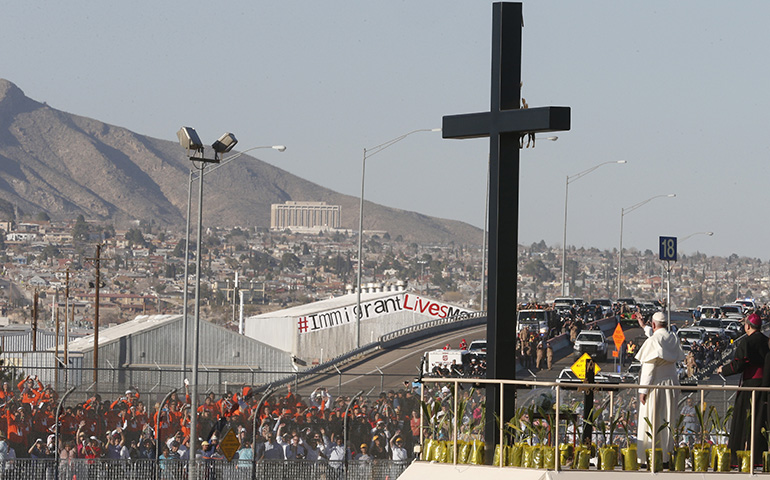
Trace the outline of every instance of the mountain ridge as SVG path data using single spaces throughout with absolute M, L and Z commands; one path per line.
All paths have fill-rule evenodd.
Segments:
M 184 225 L 187 205 L 187 191 L 190 163 L 177 143 L 146 136 L 90 118 L 64 112 L 27 97 L 21 89 L 8 80 L 0 79 L 0 198 L 29 213 L 45 212 L 53 219 L 72 218 L 81 214 L 90 219 L 115 222 L 117 227 L 138 220 L 150 220 L 170 226 Z M 270 226 L 270 204 L 290 201 L 321 201 L 340 206 L 342 228 L 358 230 L 359 198 L 333 191 L 248 155 L 250 161 L 236 162 L 206 178 L 204 226 Z M 481 230 L 461 221 L 443 219 L 366 202 L 365 230 L 383 230 L 394 236 L 401 235 L 405 240 L 426 243 L 481 244 Z

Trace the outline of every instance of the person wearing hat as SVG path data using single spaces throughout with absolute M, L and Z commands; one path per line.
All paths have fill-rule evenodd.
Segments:
M 400 433 L 399 429 L 390 441 L 391 452 L 391 456 L 392 460 L 401 462 L 405 462 L 408 456 L 407 451 L 404 447 L 404 440 Z
M 758 314 L 752 313 L 744 320 L 744 330 L 746 334 L 738 340 L 733 360 L 726 364 L 717 368 L 715 372 L 727 376 L 741 373 L 740 386 L 746 387 L 763 386 L 763 377 L 770 377 L 770 372 L 765 372 L 765 359 L 770 350 L 768 346 L 768 337 L 761 332 L 762 320 Z M 747 420 L 751 410 L 751 401 L 752 391 L 740 391 L 736 393 L 728 446 L 732 453 L 732 465 L 738 465 L 736 451 L 741 450 L 749 450 L 751 443 L 751 425 Z M 762 452 L 767 451 L 767 443 L 761 431 L 763 425 L 761 412 L 754 411 L 755 436 L 754 434 L 755 464 L 762 462 Z
M 639 388 L 639 407 L 637 427 L 637 454 L 640 464 L 646 464 L 645 450 L 652 447 L 651 438 L 654 433 L 656 440 L 656 446 L 663 449 L 663 463 L 667 462 L 674 443 L 669 431 L 660 431 L 659 426 L 666 422 L 670 425 L 674 424 L 679 416 L 678 409 L 678 391 L 671 389 L 655 389 Z M 635 358 L 642 364 L 639 381 L 639 385 L 679 385 L 678 373 L 676 367 L 677 362 L 683 361 L 685 357 L 678 338 L 668 330 L 667 317 L 658 311 L 652 318 L 652 335 L 646 339 Z M 652 424 L 653 428 L 648 425 L 648 421 Z M 662 467 L 656 464 L 656 468 Z

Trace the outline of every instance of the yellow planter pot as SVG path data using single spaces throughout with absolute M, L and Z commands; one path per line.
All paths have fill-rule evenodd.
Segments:
M 509 466 L 521 467 L 522 465 L 523 450 L 524 444 L 520 443 L 516 443 L 509 449 Z
M 707 472 L 709 468 L 710 460 L 710 448 L 707 446 L 703 446 L 695 445 L 692 450 L 692 456 L 693 472 Z
M 715 457 L 714 470 L 721 472 L 729 472 L 731 469 L 731 450 L 725 445 L 718 445 L 713 448 L 716 452 Z
M 750 473 L 752 470 L 751 454 L 750 450 L 740 450 L 735 452 L 739 462 L 739 470 L 744 473 Z
M 686 461 L 689 456 L 689 447 L 684 446 L 682 447 L 677 447 L 674 451 L 671 456 L 670 463 L 670 470 L 682 472 L 686 470 Z
M 636 445 L 632 445 L 625 448 L 621 448 L 621 454 L 623 458 L 623 471 L 636 471 L 639 469 L 637 455 L 637 449 Z
M 618 454 L 616 450 L 613 446 L 608 446 L 599 448 L 598 457 L 599 464 L 598 468 L 605 471 L 614 470 L 618 460 Z
M 661 448 L 655 448 L 655 459 L 654 472 L 658 472 L 663 471 L 663 453 Z M 652 455 L 652 449 L 645 449 L 645 457 L 647 462 L 648 470 L 653 472 Z

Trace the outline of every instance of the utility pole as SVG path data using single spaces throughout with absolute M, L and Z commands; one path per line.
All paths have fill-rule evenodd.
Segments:
M 93 375 L 93 383 L 98 384 L 98 357 L 99 345 L 98 341 L 99 337 L 99 314 L 100 292 L 101 281 L 100 278 L 101 244 L 97 244 L 95 258 L 87 259 L 95 262 L 95 284 L 94 316 L 93 325 L 94 330 Z
M 55 329 L 55 360 L 56 358 L 54 376 L 55 386 L 55 390 L 58 391 L 59 369 L 59 339 L 60 335 L 59 314 L 59 309 L 58 305 L 59 299 L 59 288 L 57 287 L 53 304 L 53 314 Z
M 38 308 L 39 295 L 37 287 L 35 288 L 34 293 L 34 297 L 32 313 L 32 348 L 33 352 L 37 352 L 36 345 L 37 334 Z
M 65 312 L 64 335 L 64 353 L 65 375 L 65 385 L 66 383 L 66 375 L 68 364 L 68 344 L 69 322 L 69 317 L 70 313 L 69 308 L 69 278 L 70 276 L 69 267 L 67 267 L 65 277 Z M 74 312 L 74 305 L 73 310 Z M 57 342 L 58 344 L 58 337 Z

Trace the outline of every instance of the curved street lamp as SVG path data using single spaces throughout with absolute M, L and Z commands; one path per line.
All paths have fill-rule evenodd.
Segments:
M 361 310 L 361 291 L 362 269 L 363 264 L 362 259 L 363 218 L 364 202 L 365 170 L 366 159 L 399 142 L 413 134 L 421 132 L 441 132 L 440 128 L 432 129 L 419 129 L 411 131 L 374 147 L 364 149 L 362 164 L 362 173 L 359 215 L 358 243 L 357 278 L 356 321 L 356 348 L 360 348 L 361 344 L 360 339 L 360 323 L 362 315 Z
M 568 202 L 568 192 L 569 184 L 591 173 L 602 166 L 610 164 L 624 164 L 628 162 L 624 160 L 620 160 L 618 161 L 609 161 L 598 164 L 590 168 L 576 174 L 566 176 L 565 189 L 565 197 L 564 220 L 563 232 L 562 255 L 561 284 L 561 294 L 562 296 L 566 295 L 565 271 L 566 263 L 567 222 Z
M 687 240 L 688 239 L 696 235 L 700 235 L 713 236 L 715 232 L 696 232 L 688 235 L 678 240 L 677 243 L 680 244 Z
M 622 261 L 623 232 L 624 218 L 625 215 L 632 212 L 645 205 L 651 201 L 658 198 L 667 197 L 671 198 L 676 197 L 676 194 L 661 194 L 649 198 L 643 201 L 628 207 L 622 208 L 621 211 L 620 238 L 618 265 L 618 271 L 617 292 L 616 299 L 621 297 Z

